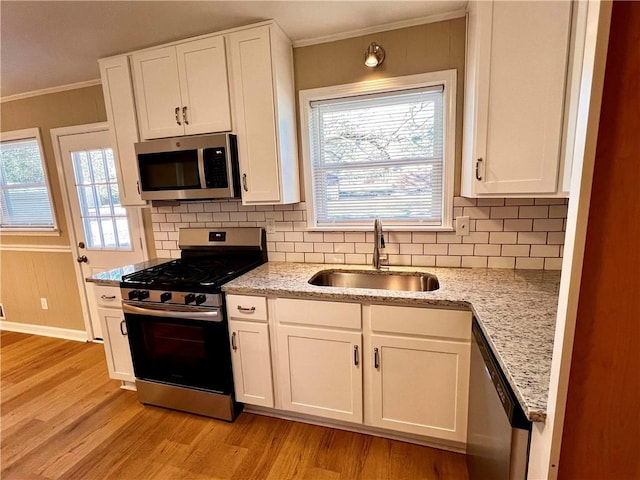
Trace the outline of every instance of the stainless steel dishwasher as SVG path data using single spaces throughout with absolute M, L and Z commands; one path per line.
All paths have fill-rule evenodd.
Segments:
M 471 356 L 471 370 L 467 445 L 467 461 L 471 480 L 516 480 L 526 479 L 531 428 L 531 423 L 526 417 L 498 364 L 474 317 Z

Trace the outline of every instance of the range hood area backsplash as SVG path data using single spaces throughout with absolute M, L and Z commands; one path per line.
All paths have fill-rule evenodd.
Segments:
M 385 232 L 386 248 L 391 266 L 479 267 L 557 270 L 561 269 L 568 203 L 567 199 L 474 199 L 457 196 L 454 200 L 454 218 L 461 215 L 470 216 L 470 235 L 462 237 L 452 232 L 431 232 L 417 231 Z M 373 231 L 360 232 L 344 231 L 318 232 L 306 230 L 306 212 L 304 203 L 288 205 L 243 206 L 239 200 L 182 202 L 177 206 L 151 207 L 156 253 L 158 258 L 175 258 L 181 255 L 177 243 L 179 229 L 186 227 L 265 227 L 268 219 L 274 219 L 276 232 L 267 234 L 268 257 L 270 261 L 337 264 L 368 264 L 372 263 Z

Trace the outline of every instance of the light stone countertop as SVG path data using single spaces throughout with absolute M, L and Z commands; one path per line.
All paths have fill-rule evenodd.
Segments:
M 398 267 L 391 267 L 390 272 L 400 271 L 427 272 L 438 276 L 440 289 L 430 292 L 413 292 L 313 286 L 307 282 L 319 270 L 373 270 L 368 266 L 269 262 L 224 285 L 223 290 L 227 293 L 235 294 L 307 298 L 381 304 L 466 309 L 473 312 L 525 413 L 532 422 L 545 422 L 560 277 L 560 271 L 485 269 Z
M 129 274 L 160 264 L 171 261 L 171 259 L 166 259 L 158 258 L 138 263 L 126 265 L 103 272 L 98 273 L 86 278 L 85 281 L 107 286 L 120 286 L 120 283 L 123 276 Z

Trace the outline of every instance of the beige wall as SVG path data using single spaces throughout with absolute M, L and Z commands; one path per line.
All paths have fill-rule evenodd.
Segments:
M 451 69 L 457 69 L 455 194 L 459 194 L 460 184 L 462 132 L 463 92 L 466 23 L 464 17 L 451 20 L 356 37 L 338 41 L 294 49 L 294 67 L 296 99 L 300 90 L 352 83 L 361 81 Z M 374 70 L 364 66 L 364 51 L 372 41 L 382 45 L 387 55 L 382 65 Z M 304 186 L 301 167 L 301 186 Z M 300 135 L 298 131 L 298 141 L 300 146 Z M 300 160 L 302 163 L 302 154 L 300 149 Z

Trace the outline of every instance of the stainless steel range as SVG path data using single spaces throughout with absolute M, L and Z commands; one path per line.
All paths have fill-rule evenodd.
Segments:
M 226 282 L 267 261 L 265 231 L 260 228 L 229 228 L 219 229 L 191 228 L 180 230 L 179 239 L 181 258 L 125 276 L 120 284 L 128 336 L 131 349 L 139 399 L 142 403 L 170 408 L 232 421 L 238 410 L 234 396 L 227 321 L 221 287 Z

